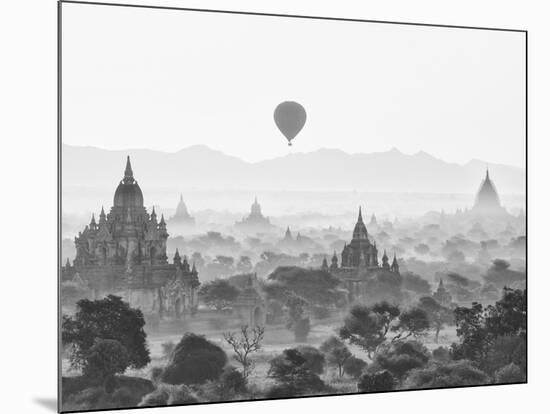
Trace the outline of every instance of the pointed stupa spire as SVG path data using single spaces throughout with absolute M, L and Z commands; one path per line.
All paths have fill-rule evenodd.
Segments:
M 486 180 L 487 180 L 491 179 L 489 177 L 489 172 L 488 163 L 486 166 Z
M 152 221 L 156 221 L 157 217 L 155 210 L 155 206 L 153 206 L 152 209 L 151 215 L 151 219 Z
M 196 265 L 195 262 L 193 262 L 192 267 L 192 268 L 191 272 L 195 274 L 197 273 Z
M 124 176 L 126 178 L 132 178 L 133 180 L 133 173 L 130 160 L 130 156 L 128 154 L 127 159 L 127 161 L 125 169 Z
M 95 215 L 96 214 L 92 213 L 91 221 L 90 223 L 90 227 L 96 226 Z
M 104 207 L 102 205 L 100 215 L 99 214 L 100 222 L 101 223 L 105 222 L 106 218 L 106 215 L 104 211 Z
M 285 239 L 290 240 L 288 239 L 292 239 L 292 234 L 290 230 L 290 228 L 288 225 L 285 233 Z
M 176 248 L 176 251 L 174 257 L 174 263 L 179 263 L 181 260 L 181 256 L 180 256 L 178 248 Z
M 165 221 L 164 216 L 165 215 L 161 214 L 161 218 L 159 224 L 163 225 L 163 226 L 165 225 Z
M 394 255 L 393 260 L 391 266 L 391 270 L 394 272 L 398 273 L 399 271 L 399 266 L 396 258 L 396 254 L 394 250 Z
M 361 239 L 365 240 L 368 239 L 368 234 L 367 229 L 363 221 L 362 214 L 362 210 L 360 205 L 359 210 L 357 222 L 354 228 L 353 235 L 353 239 Z

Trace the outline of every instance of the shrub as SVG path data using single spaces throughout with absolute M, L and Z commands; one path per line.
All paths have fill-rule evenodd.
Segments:
M 511 363 L 498 370 L 495 374 L 495 383 L 501 384 L 512 383 L 525 382 L 526 378 L 521 369 L 515 363 Z
M 169 363 L 162 374 L 161 381 L 170 384 L 200 384 L 210 380 L 216 380 L 221 375 L 223 368 L 227 362 L 227 357 L 223 349 L 208 340 L 203 336 L 187 333 L 184 336 L 175 348 Z
M 279 395 L 284 392 L 288 392 L 287 396 L 293 396 L 321 392 L 327 388 L 319 376 L 307 368 L 307 360 L 298 349 L 285 349 L 283 353 L 277 356 L 270 361 L 270 367 L 267 375 L 278 383 L 276 387 L 270 391 L 269 395 Z
M 454 361 L 447 363 L 434 363 L 422 369 L 412 370 L 404 383 L 404 388 L 412 389 L 427 388 L 439 388 L 457 386 L 463 386 L 487 384 L 490 383 L 489 377 L 482 371 L 473 366 L 471 362 L 466 360 Z
M 366 373 L 361 376 L 357 385 L 358 390 L 361 392 L 375 392 L 388 391 L 393 389 L 395 385 L 395 379 L 389 371 L 386 370 L 373 373 Z
M 198 400 L 194 393 L 186 386 L 182 384 L 178 385 L 161 384 L 152 392 L 144 396 L 138 406 L 140 407 L 159 406 L 189 404 L 198 402 Z
M 354 356 L 352 356 L 348 359 L 347 359 L 343 366 L 344 373 L 348 375 L 353 378 L 359 378 L 367 366 L 367 362 L 361 359 Z
M 119 387 L 112 395 L 112 399 L 118 407 L 134 407 L 140 402 L 136 401 L 136 397 L 133 391 L 128 387 Z
M 242 373 L 232 366 L 228 366 L 224 368 L 224 369 L 219 379 L 219 382 L 222 388 L 222 394 L 226 395 L 230 395 L 242 393 L 246 391 L 246 381 Z

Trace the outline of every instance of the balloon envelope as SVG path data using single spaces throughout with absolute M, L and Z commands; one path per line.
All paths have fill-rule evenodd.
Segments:
M 286 101 L 279 104 L 274 111 L 274 119 L 277 126 L 281 132 L 287 139 L 291 146 L 291 141 L 301 130 L 305 124 L 306 120 L 306 112 L 302 105 L 296 102 L 290 101 Z

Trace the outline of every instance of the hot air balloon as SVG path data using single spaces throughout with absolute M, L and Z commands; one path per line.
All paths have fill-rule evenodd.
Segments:
M 274 121 L 278 128 L 288 141 L 288 145 L 291 146 L 291 142 L 301 130 L 305 124 L 307 115 L 303 106 L 296 102 L 292 101 L 286 101 L 281 103 L 275 108 L 274 115 Z

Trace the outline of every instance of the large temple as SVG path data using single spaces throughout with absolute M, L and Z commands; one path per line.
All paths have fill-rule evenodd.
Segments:
M 185 256 L 182 260 L 177 250 L 172 263 L 169 263 L 166 253 L 167 240 L 169 236 L 163 215 L 158 221 L 154 208 L 150 215 L 144 205 L 143 194 L 133 174 L 130 160 L 128 156 L 123 177 L 115 191 L 113 205 L 108 215 L 102 207 L 98 223 L 93 214 L 89 224 L 75 237 L 76 255 L 73 264 L 67 263 L 62 269 L 62 280 L 71 280 L 76 277 L 88 286 L 91 298 L 98 298 L 108 294 L 116 294 L 126 299 L 132 305 L 138 307 L 145 313 L 157 313 L 161 316 L 167 313 L 179 316 L 187 311 L 193 311 L 197 305 L 198 274 L 194 266 L 190 266 Z
M 344 245 L 341 255 L 341 261 L 338 265 L 338 258 L 335 251 L 329 267 L 325 260 L 322 266 L 326 270 L 338 277 L 346 284 L 349 291 L 351 299 L 365 295 L 366 282 L 377 275 L 381 275 L 389 273 L 395 273 L 399 274 L 399 266 L 395 253 L 391 265 L 386 252 L 384 249 L 381 265 L 378 260 L 378 250 L 375 242 L 371 238 L 364 223 L 362 215 L 361 208 L 359 208 L 358 218 L 353 231 L 352 240 Z

